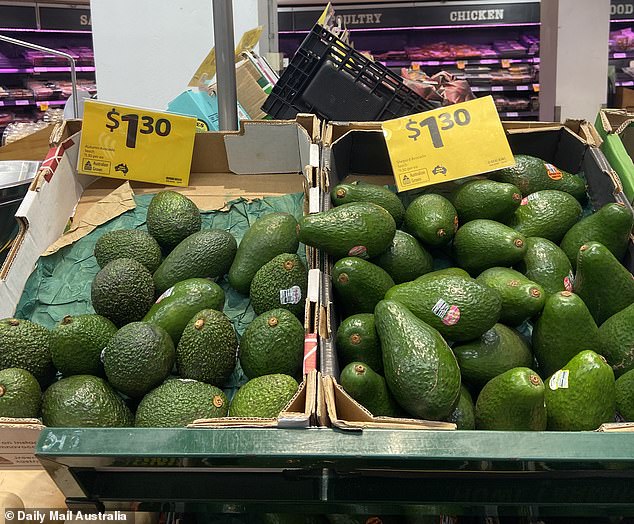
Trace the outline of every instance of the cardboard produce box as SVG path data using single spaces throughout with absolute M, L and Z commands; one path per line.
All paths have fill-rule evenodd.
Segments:
M 634 163 L 633 159 L 634 151 L 634 112 L 627 109 L 603 109 L 598 114 L 595 126 L 602 141 L 600 145 L 602 151 L 612 167 L 617 173 L 628 201 L 634 204 Z
M 610 202 L 627 203 L 619 178 L 596 145 L 599 141 L 591 125 L 584 121 L 569 121 L 564 124 L 537 122 L 523 122 L 503 123 L 513 152 L 534 155 L 572 173 L 584 172 L 592 207 L 597 209 Z M 358 180 L 379 185 L 395 185 L 392 170 L 380 123 L 331 123 L 325 125 L 322 134 L 322 154 L 321 185 L 323 192 L 323 210 L 331 207 L 329 191 L 339 183 Z M 337 382 L 340 372 L 335 337 L 340 318 L 336 307 L 330 274 L 333 266 L 332 258 L 322 253 L 323 274 L 319 316 L 319 331 L 321 358 L 322 390 L 318 398 L 317 412 L 327 411 L 330 424 L 341 429 L 353 429 L 378 427 L 412 429 L 451 429 L 434 427 L 434 422 L 373 416 L 346 393 Z M 633 245 L 630 241 L 630 249 L 624 262 L 629 271 L 634 271 Z M 422 188 L 405 193 L 410 198 L 426 190 Z M 448 190 L 454 187 L 453 182 L 445 185 Z
M 23 292 L 27 280 L 41 254 L 52 252 L 81 238 L 100 225 L 136 206 L 133 196 L 157 192 L 166 188 L 162 186 L 81 175 L 76 172 L 81 122 L 68 122 L 56 129 L 53 139 L 54 144 L 16 214 L 21 231 L 0 272 L 0 318 L 12 316 Z M 304 192 L 304 214 L 319 209 L 317 180 L 319 128 L 316 119 L 309 115 L 299 115 L 295 120 L 244 122 L 238 132 L 198 133 L 195 139 L 189 186 L 178 190 L 190 198 L 203 210 L 222 210 L 227 202 L 240 198 L 248 201 L 264 197 Z M 319 293 L 320 274 L 314 249 L 308 247 L 306 255 L 309 272 L 309 287 L 305 301 L 305 376 L 297 393 L 277 419 L 230 419 L 197 421 L 192 427 L 308 427 L 313 421 L 317 383 L 316 360 L 317 356 L 316 315 Z M 37 420 L 3 419 L 0 431 L 0 467 L 39 467 L 32 451 L 42 426 Z

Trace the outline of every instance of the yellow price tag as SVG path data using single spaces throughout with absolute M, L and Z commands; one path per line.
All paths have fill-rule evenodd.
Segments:
M 403 191 L 475 175 L 514 165 L 514 159 L 492 97 L 485 97 L 417 114 L 383 122 L 382 126 L 398 191 Z
M 87 100 L 85 104 L 78 163 L 78 171 L 83 174 L 94 175 L 159 184 L 179 186 L 188 186 L 196 126 L 196 118 L 108 103 L 99 101 Z

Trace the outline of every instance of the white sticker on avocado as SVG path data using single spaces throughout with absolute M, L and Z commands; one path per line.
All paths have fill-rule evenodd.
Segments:
M 566 291 L 573 292 L 574 286 L 574 276 L 571 270 L 568 275 L 568 276 L 564 277 L 563 281 L 564 285 Z
M 156 304 L 160 303 L 162 300 L 172 295 L 172 294 L 174 290 L 174 286 L 172 286 L 159 296 L 157 300 L 156 299 Z
M 280 290 L 280 304 L 284 305 L 285 304 L 297 304 L 301 301 L 302 297 L 301 288 L 298 286 L 294 286 L 288 289 Z
M 549 386 L 551 390 L 564 389 L 568 389 L 569 370 L 561 369 L 552 375 L 549 381 Z

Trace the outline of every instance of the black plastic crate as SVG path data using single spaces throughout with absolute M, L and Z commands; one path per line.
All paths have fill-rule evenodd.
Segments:
M 426 100 L 405 85 L 399 76 L 380 64 L 373 62 L 346 44 L 320 25 L 316 25 L 305 39 L 262 107 L 267 114 L 276 119 L 293 119 L 297 113 L 312 113 L 323 119 L 331 121 L 382 121 L 432 109 L 437 106 Z

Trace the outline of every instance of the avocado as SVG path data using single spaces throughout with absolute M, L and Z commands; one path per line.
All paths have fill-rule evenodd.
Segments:
M 235 238 L 229 232 L 218 229 L 209 229 L 200 231 L 186 238 L 175 247 L 165 259 L 153 275 L 157 293 L 161 294 L 179 282 L 192 278 L 211 278 L 222 277 L 229 269 L 236 255 L 237 245 Z
M 616 377 L 620 377 L 624 373 L 634 369 L 634 303 L 609 318 L 600 326 L 598 331 L 599 341 L 597 352 L 603 355 L 612 368 Z
M 518 263 L 516 268 L 530 280 L 540 285 L 548 295 L 566 290 L 572 292 L 574 276 L 570 262 L 561 248 L 549 240 L 538 237 L 527 237 L 526 242 L 527 249 L 523 260 Z
M 304 351 L 304 338 L 305 332 L 303 326 L 292 313 L 284 309 L 278 308 L 264 313 L 255 318 L 246 329 L 240 341 L 240 364 L 247 377 L 251 379 L 265 375 L 281 374 L 295 376 L 300 372 Z
M 451 414 L 458 400 L 460 389 L 460 371 L 456 359 L 448 345 L 438 331 L 418 318 L 403 305 L 393 300 L 383 300 L 377 306 L 375 312 L 376 326 L 383 350 L 384 376 L 389 389 L 399 405 L 413 416 L 433 420 L 443 420 Z
M 569 229 L 576 224 L 582 215 L 582 207 L 576 199 L 567 193 L 553 190 L 545 190 L 530 194 L 525 198 L 508 223 L 514 229 L 527 237 L 542 237 L 556 243 L 560 242 Z
M 618 378 L 615 383 L 616 397 L 616 404 L 617 410 L 621 416 L 625 421 L 634 422 L 634 369 L 625 373 Z
M 356 202 L 339 206 L 323 212 L 315 213 L 303 217 L 299 222 L 299 240 L 304 244 L 315 247 L 331 255 L 336 259 L 351 256 L 367 259 L 375 257 L 388 250 L 394 237 L 396 229 L 396 224 L 392 216 L 385 209 L 378 205 L 370 202 Z
M 42 418 L 45 425 L 51 427 L 130 427 L 133 423 L 133 416 L 129 409 L 123 401 L 106 381 L 98 377 L 87 375 L 74 375 L 55 382 L 44 393 L 42 399 Z
M 458 227 L 458 216 L 456 210 L 449 200 L 438 194 L 425 194 L 416 198 L 407 208 L 405 214 L 405 223 L 407 230 L 419 239 L 425 244 L 432 246 L 440 246 L 448 244 L 452 239 Z
M 251 304 L 256 314 L 261 314 L 272 309 L 279 308 L 287 309 L 303 321 L 305 310 L 305 302 L 307 297 L 308 275 L 306 267 L 297 254 L 284 253 L 275 257 L 260 268 L 256 273 L 251 283 L 250 292 Z
M 218 386 L 223 386 L 233 371 L 237 362 L 238 340 L 232 324 L 228 317 L 220 311 L 212 309 L 203 309 L 194 315 L 185 327 L 176 349 L 176 365 L 179 375 L 183 378 L 192 379 L 212 384 Z
M 344 319 L 340 324 L 337 330 L 335 342 L 338 356 L 342 365 L 346 365 L 352 362 L 360 362 L 366 364 L 378 373 L 383 372 L 382 356 L 380 342 L 376 331 L 374 315 L 367 313 L 363 313 L 350 316 Z
M 330 194 L 331 200 L 334 206 L 338 206 L 354 202 L 370 202 L 378 205 L 382 207 L 391 214 L 395 221 L 397 227 L 402 223 L 405 213 L 405 209 L 398 196 L 386 188 L 381 186 L 359 182 L 339 184 L 332 189 Z
M 298 390 L 298 384 L 292 377 L 282 374 L 272 374 L 258 377 L 250 380 L 235 393 L 229 408 L 229 417 L 254 418 L 276 418 L 291 400 Z
M 532 343 L 534 353 L 544 377 L 549 376 L 562 367 L 579 352 L 586 350 L 598 350 L 599 341 L 598 337 L 599 333 L 596 323 L 583 301 L 579 296 L 568 291 L 564 291 L 553 294 L 547 298 L 542 314 L 534 324 L 532 335 Z
M 617 259 L 622 260 L 626 252 L 634 219 L 630 210 L 623 203 L 611 203 L 605 205 L 595 213 L 584 218 L 570 228 L 561 242 L 561 247 L 568 257 L 571 263 L 575 268 L 579 248 L 587 242 L 596 241 L 608 248 Z
M 0 371 L 0 417 L 19 418 L 35 418 L 39 416 L 42 394 L 40 386 L 38 382 L 34 376 L 26 370 L 17 368 L 7 368 Z
M 362 405 L 374 416 L 398 417 L 401 411 L 392 396 L 388 389 L 384 378 L 375 372 L 366 364 L 359 362 L 352 362 L 343 369 L 340 376 L 340 384 L 351 397 Z
M 548 429 L 559 431 L 588 431 L 595 430 L 602 424 L 614 421 L 616 405 L 616 392 L 614 375 L 612 370 L 603 357 L 590 350 L 580 352 L 567 363 L 564 368 L 554 373 L 546 382 L 546 405 L 548 416 Z
M 468 390 L 463 386 L 461 386 L 459 399 L 455 408 L 447 419 L 448 422 L 452 422 L 456 424 L 458 430 L 475 430 L 475 409 L 472 398 Z
M 528 155 L 514 155 L 515 166 L 504 168 L 488 174 L 489 178 L 496 181 L 513 184 L 518 187 L 524 196 L 543 190 L 557 190 L 569 193 L 582 203 L 587 199 L 585 183 L 581 177 L 567 172 L 538 158 Z
M 605 246 L 597 242 L 590 242 L 580 247 L 577 262 L 577 269 L 574 284 L 574 290 L 583 300 L 599 326 L 605 321 L 634 302 L 634 276 L 624 267 L 620 263 Z
M 169 190 L 158 192 L 153 198 L 148 206 L 147 217 L 147 228 L 150 235 L 155 239 L 167 254 L 187 237 L 201 230 L 202 221 L 200 213 L 195 203 L 182 194 Z
M 546 429 L 547 421 L 547 414 L 544 402 L 545 390 L 542 380 L 535 372 L 526 367 L 518 367 L 509 370 L 495 377 L 486 384 L 480 393 L 476 402 L 475 413 L 476 428 L 484 430 L 513 431 L 542 431 Z
M 526 320 L 535 316 L 543 309 L 546 295 L 542 287 L 515 270 L 509 268 L 495 267 L 486 270 L 476 278 L 476 282 L 495 290 L 499 293 L 502 303 L 500 322 L 512 326 L 517 326 Z
M 175 351 L 173 343 L 166 331 L 159 327 L 146 322 L 133 322 L 122 327 L 105 347 L 102 357 L 105 373 L 110 384 L 115 388 L 130 397 L 141 397 L 162 382 L 169 374 L 175 362 Z
M 91 286 L 91 297 L 92 305 L 96 313 L 109 319 L 118 327 L 128 323 L 142 319 L 152 306 L 155 292 L 154 282 L 150 273 L 145 267 L 135 260 L 122 258 L 109 263 L 96 274 Z
M 264 215 L 256 220 L 245 233 L 239 245 L 237 252 L 229 270 L 229 282 L 232 287 L 244 295 L 248 295 L 251 283 L 257 272 L 260 268 L 277 256 L 286 253 L 296 253 L 299 246 L 297 235 L 298 224 L 294 216 L 288 213 L 276 212 Z
M 462 184 L 453 192 L 451 200 L 457 212 L 460 224 L 464 224 L 475 219 L 488 219 L 503 223 L 511 217 L 520 204 L 522 196 L 518 188 L 512 184 L 498 182 L 486 179 L 475 179 Z
M 469 222 L 461 227 L 457 232 L 453 243 L 454 257 L 458 265 L 473 275 L 477 275 L 486 269 L 497 266 L 510 266 L 522 260 L 526 251 L 526 240 L 524 235 L 500 223 L 483 219 L 478 219 Z
M 214 309 L 222 312 L 225 302 L 225 294 L 221 287 L 210 279 L 202 278 L 191 278 L 177 283 L 162 294 L 142 320 L 159 326 L 168 332 L 174 344 L 178 344 L 183 330 L 194 314 L 204 309 Z
M 458 276 L 470 279 L 470 275 L 464 270 L 460 268 L 456 267 L 448 267 L 442 269 L 436 270 L 425 274 L 417 278 L 416 281 L 425 280 L 429 278 L 434 278 L 438 276 Z
M 377 303 L 382 300 L 388 290 L 394 286 L 394 282 L 387 272 L 375 264 L 356 257 L 346 257 L 337 261 L 333 267 L 331 276 L 336 294 L 344 310 L 348 315 L 358 313 L 372 313 Z
M 45 328 L 30 321 L 12 318 L 0 319 L 0 369 L 13 368 L 21 368 L 31 373 L 43 387 L 47 385 L 54 379 L 55 371 L 52 362 L 50 350 L 50 332 Z
M 102 316 L 94 314 L 86 314 L 73 317 L 67 315 L 50 333 L 50 346 L 53 365 L 65 376 L 81 374 L 88 375 L 103 375 L 103 367 L 101 361 L 101 352 L 117 331 L 116 326 L 109 320 Z
M 458 341 L 473 340 L 491 328 L 498 321 L 501 310 L 501 299 L 497 292 L 471 279 L 458 276 L 439 275 L 435 277 L 423 278 L 410 283 L 400 284 L 390 289 L 384 297 L 388 300 L 397 301 L 409 309 L 412 313 L 438 331 L 449 340 Z
M 224 393 L 215 386 L 194 380 L 186 379 L 169 379 L 145 395 L 138 406 L 135 419 L 135 427 L 184 427 L 196 420 L 226 417 L 229 403 Z
M 432 257 L 422 245 L 411 235 L 402 231 L 397 230 L 391 245 L 387 251 L 372 260 L 372 262 L 383 269 L 391 276 L 395 283 L 401 283 L 411 281 L 422 275 L 430 272 L 433 268 L 433 262 Z
M 104 233 L 96 242 L 94 249 L 94 255 L 100 268 L 102 268 L 110 262 L 119 258 L 128 258 L 133 259 L 140 263 L 147 268 L 149 272 L 153 273 L 160 265 L 162 258 L 161 248 L 155 239 L 145 231 L 133 229 L 134 230 L 116 230 Z
M 500 323 L 496 324 L 477 339 L 463 344 L 457 345 L 452 348 L 460 367 L 463 382 L 478 387 L 483 386 L 492 379 L 513 368 L 532 366 L 533 358 L 530 348 L 519 333 L 513 329 Z

